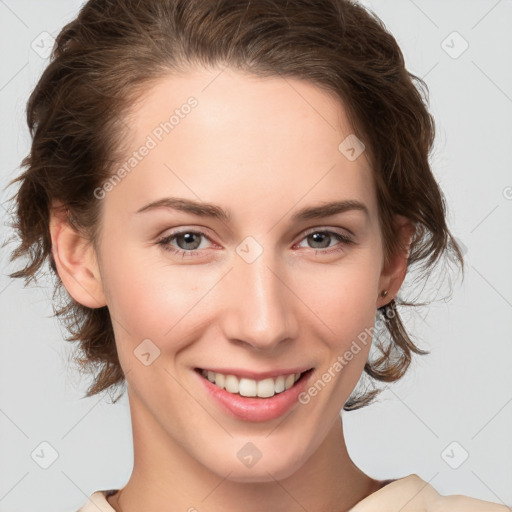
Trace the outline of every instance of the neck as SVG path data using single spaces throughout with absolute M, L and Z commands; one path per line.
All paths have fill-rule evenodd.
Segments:
M 301 512 L 305 510 L 326 511 L 345 511 L 380 488 L 380 482 L 365 475 L 351 460 L 346 448 L 341 417 L 333 424 L 324 440 L 310 458 L 290 476 L 281 480 L 274 479 L 264 482 L 238 482 L 214 473 L 194 459 L 163 431 L 151 415 L 136 398 L 130 395 L 134 449 L 134 466 L 132 474 L 125 487 L 107 499 L 117 512 L 132 512 L 143 509 L 149 512 L 154 512 L 164 509 L 170 510 L 232 512 L 239 511 L 241 502 L 246 512 L 258 512 L 266 510 L 277 512 Z

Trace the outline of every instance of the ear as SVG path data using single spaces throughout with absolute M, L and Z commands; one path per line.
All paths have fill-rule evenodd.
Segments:
M 50 209 L 50 220 L 49 224 L 52 246 L 52 253 L 58 274 L 69 295 L 77 302 L 89 308 L 99 308 L 105 306 L 106 302 L 95 251 L 92 243 L 72 226 L 69 220 L 65 206 L 60 201 L 54 201 Z
M 379 282 L 378 295 L 376 304 L 376 308 L 382 307 L 392 301 L 398 292 L 405 278 L 406 274 L 411 241 L 415 231 L 415 226 L 412 221 L 401 215 L 394 215 L 394 230 L 399 238 L 400 246 L 387 263 L 383 266 Z M 382 297 L 380 293 L 385 290 L 387 291 L 386 297 Z

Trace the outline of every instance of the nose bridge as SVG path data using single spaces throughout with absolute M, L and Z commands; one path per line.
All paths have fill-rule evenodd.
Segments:
M 295 335 L 294 331 L 296 324 L 294 320 L 292 294 L 285 284 L 286 280 L 281 262 L 272 256 L 272 251 L 257 247 L 253 240 L 239 245 L 234 261 L 234 270 L 229 274 L 231 300 L 229 309 L 230 315 L 226 335 L 230 338 L 246 342 L 255 348 L 268 350 L 273 348 L 282 341 Z

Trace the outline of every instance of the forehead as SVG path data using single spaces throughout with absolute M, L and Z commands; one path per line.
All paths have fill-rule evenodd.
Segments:
M 276 212 L 276 208 L 286 209 L 301 201 L 301 207 L 310 202 L 355 199 L 366 202 L 371 211 L 375 205 L 372 172 L 364 151 L 355 159 L 346 150 L 352 140 L 353 133 L 342 104 L 334 95 L 308 82 L 296 79 L 276 77 L 261 78 L 227 68 L 211 70 L 197 68 L 187 73 L 167 76 L 151 84 L 126 118 L 128 129 L 125 158 L 117 164 L 127 169 L 121 182 L 109 195 L 109 202 L 129 200 L 134 210 L 145 202 L 167 196 L 178 196 L 224 203 L 230 209 L 250 209 L 256 206 Z

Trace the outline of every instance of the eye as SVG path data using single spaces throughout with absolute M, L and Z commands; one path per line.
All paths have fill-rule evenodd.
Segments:
M 348 235 L 329 230 L 319 230 L 317 229 L 306 234 L 303 239 L 305 241 L 313 244 L 312 249 L 316 249 L 314 254 L 323 253 L 331 253 L 344 250 L 346 245 L 355 244 L 355 241 Z M 330 249 L 332 241 L 338 241 L 338 244 L 334 245 L 335 249 Z M 329 249 L 327 250 L 317 250 L 319 249 Z
M 199 231 L 188 230 L 186 231 L 176 232 L 162 238 L 157 241 L 157 244 L 162 246 L 163 249 L 183 257 L 191 257 L 198 256 L 201 251 L 197 250 L 201 244 L 201 238 L 209 239 L 205 234 Z M 178 248 L 173 247 L 170 242 L 176 240 Z
M 199 256 L 204 247 L 200 249 L 202 239 L 210 240 L 206 234 L 200 231 L 189 230 L 176 232 L 161 238 L 156 242 L 165 250 L 182 257 L 194 257 Z M 319 230 L 317 229 L 305 234 L 302 239 L 311 243 L 320 245 L 317 247 L 309 247 L 315 250 L 315 254 L 329 254 L 344 250 L 346 246 L 356 243 L 350 236 L 330 230 Z M 337 241 L 339 243 L 334 245 L 334 249 L 330 248 L 333 241 Z M 177 247 L 173 246 L 172 242 L 176 242 Z

